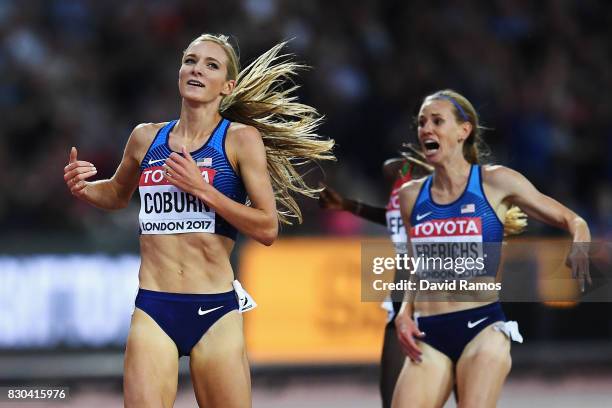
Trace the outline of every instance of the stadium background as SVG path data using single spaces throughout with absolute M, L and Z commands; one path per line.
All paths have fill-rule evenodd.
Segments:
M 73 405 L 120 404 L 121 353 L 136 283 L 138 241 L 136 196 L 128 210 L 107 214 L 77 201 L 66 191 L 61 174 L 71 145 L 79 147 L 79 157 L 95 163 L 99 177 L 111 177 L 131 129 L 140 122 L 161 122 L 176 117 L 180 106 L 176 80 L 181 52 L 191 39 L 203 32 L 229 33 L 237 40 L 243 65 L 279 41 L 293 38 L 287 49 L 313 68 L 300 74 L 300 97 L 327 116 L 320 134 L 336 139 L 338 162 L 310 174 L 313 182 L 323 177 L 345 195 L 382 205 L 388 195 L 380 173 L 383 160 L 396 155 L 401 143 L 415 140 L 414 118 L 423 96 L 440 88 L 453 88 L 469 97 L 490 129 L 484 136 L 494 154 L 489 161 L 506 164 L 524 173 L 539 189 L 586 217 L 595 238 L 608 241 L 612 230 L 612 125 L 611 6 L 605 1 L 493 1 L 489 2 L 411 1 L 333 1 L 230 0 L 225 2 L 169 1 L 0 0 L 0 300 L 0 384 L 70 384 L 73 391 Z M 247 288 L 251 286 L 261 307 L 247 316 L 247 338 L 253 362 L 255 406 L 377 406 L 376 364 L 385 316 L 375 303 L 361 303 L 359 297 L 359 243 L 385 235 L 385 230 L 342 213 L 323 213 L 313 201 L 303 201 L 304 225 L 282 228 L 280 242 L 267 249 L 241 240 L 233 260 Z M 612 305 L 606 302 L 585 304 L 514 303 L 505 307 L 509 316 L 519 321 L 527 343 L 513 348 L 514 368 L 500 406 L 600 406 L 611 404 Z M 561 237 L 560 233 L 531 220 L 526 237 Z M 185 374 L 177 407 L 194 404 Z M 537 263 L 525 262 L 525 267 L 537 269 Z

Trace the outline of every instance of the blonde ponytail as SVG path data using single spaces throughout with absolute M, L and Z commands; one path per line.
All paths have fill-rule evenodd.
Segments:
M 236 84 L 233 92 L 222 100 L 220 107 L 221 115 L 230 120 L 252 126 L 258 129 L 261 134 L 266 151 L 267 163 L 277 204 L 279 222 L 292 224 L 291 219 L 302 222 L 302 214 L 292 192 L 315 198 L 321 189 L 308 186 L 297 168 L 319 160 L 335 160 L 332 150 L 335 141 L 320 137 L 316 132 L 323 118 L 315 108 L 298 102 L 294 91 L 300 87 L 292 81 L 298 70 L 308 68 L 289 59 L 290 55 L 280 53 L 287 42 L 279 43 L 260 56 L 245 68 L 238 72 L 237 60 L 236 54 L 227 37 L 206 34 L 193 41 L 212 41 L 222 46 L 228 55 L 230 63 L 235 60 L 236 70 L 228 69 L 228 79 L 236 79 Z M 237 77 L 232 78 L 232 72 L 237 72 Z
M 517 235 L 521 233 L 526 229 L 527 223 L 527 216 L 519 207 L 515 206 L 511 206 L 506 212 L 504 220 L 504 236 Z

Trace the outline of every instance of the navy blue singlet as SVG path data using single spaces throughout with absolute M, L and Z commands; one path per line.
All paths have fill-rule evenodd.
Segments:
M 432 174 L 427 178 L 420 191 L 411 214 L 411 227 L 409 233 L 414 256 L 449 258 L 455 259 L 459 257 L 484 260 L 484 268 L 465 271 L 461 274 L 462 279 L 483 276 L 495 277 L 498 269 L 504 227 L 485 196 L 482 184 L 481 167 L 477 165 L 472 165 L 465 190 L 457 200 L 448 204 L 436 204 L 431 196 Z M 451 271 L 430 271 L 428 275 L 419 277 L 437 280 L 452 279 L 459 278 Z
M 139 183 L 139 189 L 141 200 L 141 209 L 139 217 L 140 230 L 142 234 L 170 234 L 196 232 L 202 232 L 220 234 L 236 240 L 237 230 L 204 203 L 193 196 L 169 184 L 165 179 L 162 165 L 172 152 L 168 142 L 169 135 L 178 120 L 173 120 L 159 130 L 140 165 L 141 175 Z M 239 203 L 245 203 L 247 194 L 242 181 L 230 164 L 225 149 L 225 140 L 231 122 L 223 117 L 205 144 L 191 154 L 201 170 L 203 178 L 226 196 Z

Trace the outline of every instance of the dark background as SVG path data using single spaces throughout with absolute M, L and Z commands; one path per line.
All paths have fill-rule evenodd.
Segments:
M 379 172 L 384 159 L 395 155 L 402 142 L 415 141 L 414 117 L 425 94 L 450 87 L 469 97 L 481 115 L 483 124 L 492 129 L 484 134 L 493 154 L 491 160 L 521 170 L 539 189 L 564 203 L 587 219 L 595 236 L 609 234 L 612 226 L 612 162 L 608 158 L 612 145 L 611 108 L 612 70 L 610 45 L 612 5 L 603 1 L 502 1 L 480 2 L 415 1 L 285 1 L 261 0 L 212 2 L 33 0 L 1 3 L 0 13 L 0 116 L 3 120 L 0 141 L 0 237 L 76 234 L 78 245 L 87 248 L 95 230 L 95 247 L 112 246 L 122 237 L 121 246 L 136 250 L 137 221 L 133 214 L 104 214 L 75 200 L 66 192 L 61 175 L 71 144 L 79 147 L 79 157 L 96 164 L 99 178 L 113 175 L 130 130 L 140 122 L 163 122 L 178 116 L 180 101 L 176 84 L 182 51 L 194 37 L 204 32 L 232 34 L 239 47 L 243 66 L 279 41 L 294 38 L 287 49 L 313 68 L 300 76 L 302 100 L 318 108 L 327 117 L 320 134 L 336 139 L 338 163 L 324 165 L 326 179 L 346 194 L 383 204 L 387 191 Z M 316 210 L 316 202 L 304 203 L 307 218 L 303 228 L 285 228 L 283 234 L 333 232 L 334 224 Z

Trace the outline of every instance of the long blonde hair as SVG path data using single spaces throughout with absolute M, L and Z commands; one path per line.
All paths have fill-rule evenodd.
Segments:
M 253 61 L 245 68 L 240 71 L 238 54 L 225 35 L 203 34 L 192 41 L 190 45 L 203 41 L 210 41 L 222 46 L 228 58 L 227 80 L 236 80 L 236 84 L 231 94 L 223 98 L 220 107 L 220 114 L 230 120 L 252 126 L 258 129 L 262 136 L 267 158 L 267 165 L 277 203 L 279 222 L 292 225 L 291 218 L 296 218 L 300 224 L 302 220 L 301 210 L 291 192 L 298 193 L 314 199 L 322 189 L 309 186 L 296 168 L 318 160 L 336 160 L 332 152 L 334 140 L 321 138 L 316 132 L 323 118 L 315 108 L 298 102 L 294 91 L 300 87 L 292 81 L 298 70 L 308 68 L 289 59 L 290 55 L 280 53 L 287 42 L 279 43 Z

